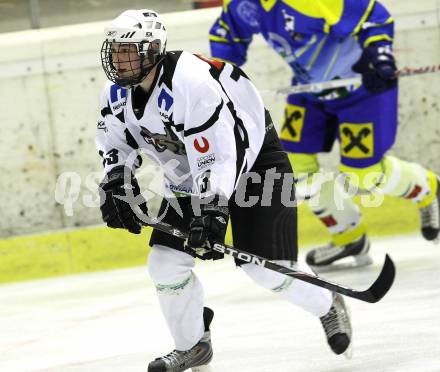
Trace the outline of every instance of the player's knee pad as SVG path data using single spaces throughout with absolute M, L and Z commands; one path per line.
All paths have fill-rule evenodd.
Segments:
M 408 162 L 392 156 L 386 156 L 383 161 L 384 165 L 384 178 L 379 187 L 382 193 L 393 196 L 405 198 L 417 204 L 420 209 L 430 204 L 436 193 L 432 192 L 436 185 L 436 177 L 434 173 L 413 162 Z
M 276 292 L 280 292 L 290 286 L 293 280 L 293 278 L 284 275 L 279 273 L 254 264 L 243 264 L 240 266 L 248 276 L 255 282 L 261 286 L 272 291 Z M 292 261 L 280 260 L 273 260 L 280 265 L 289 267 L 291 262 Z
M 153 245 L 148 260 L 148 273 L 158 289 L 165 285 L 169 289 L 182 289 L 189 283 L 192 277 L 192 270 L 194 266 L 194 258 L 183 252 L 161 245 Z
M 422 203 L 431 190 L 431 173 L 416 163 L 408 162 L 395 157 L 387 155 L 378 163 L 370 167 L 360 169 L 349 167 L 342 165 L 340 170 L 346 174 L 350 183 L 355 189 L 357 186 L 361 194 L 367 192 L 373 193 L 377 192 L 388 195 L 407 198 L 417 203 Z
M 382 158 L 378 163 L 364 168 L 357 168 L 344 165 L 340 165 L 340 170 L 345 176 L 349 184 L 355 189 L 357 189 L 359 194 L 378 191 L 387 194 L 398 196 L 407 189 L 408 181 L 412 179 L 418 178 L 419 175 L 423 175 L 423 168 L 417 164 L 404 161 L 393 156 L 387 155 Z

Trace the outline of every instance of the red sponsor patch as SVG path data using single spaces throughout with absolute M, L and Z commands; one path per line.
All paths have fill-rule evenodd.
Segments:
M 328 227 L 334 226 L 338 223 L 332 215 L 328 215 L 330 216 L 327 216 L 320 218 L 323 223 Z
M 198 139 L 196 138 L 194 141 L 194 146 L 197 151 L 201 153 L 206 153 L 209 149 L 209 144 L 208 140 L 204 137 L 203 136 L 201 137 L 202 145 L 200 143 Z

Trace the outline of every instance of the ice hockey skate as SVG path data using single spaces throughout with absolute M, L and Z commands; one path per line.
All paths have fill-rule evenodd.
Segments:
M 438 177 L 436 179 L 437 186 L 436 189 L 436 195 L 432 202 L 426 207 L 420 209 L 421 223 L 421 231 L 424 238 L 429 241 L 434 241 L 437 243 L 439 242 L 440 222 L 440 213 L 439 209 L 440 201 L 440 181 Z
M 148 372 L 179 372 L 191 369 L 194 371 L 200 371 L 204 370 L 202 367 L 208 364 L 212 360 L 213 354 L 210 331 L 209 327 L 214 315 L 214 312 L 205 306 L 203 314 L 205 329 L 203 336 L 199 342 L 192 348 L 184 351 L 174 350 L 170 353 L 164 356 L 160 357 L 149 363 Z
M 369 254 L 370 243 L 366 233 L 360 238 L 353 242 L 343 246 L 337 246 L 332 243 L 326 246 L 320 247 L 312 250 L 307 254 L 306 259 L 307 264 L 311 266 L 315 270 L 319 272 L 328 271 L 333 271 L 370 265 L 373 261 Z
M 334 353 L 338 355 L 343 354 L 347 359 L 351 358 L 352 352 L 352 331 L 349 311 L 345 304 L 343 297 L 339 294 L 333 293 L 333 303 L 328 313 L 320 318 L 322 324 L 326 335 L 328 344 Z

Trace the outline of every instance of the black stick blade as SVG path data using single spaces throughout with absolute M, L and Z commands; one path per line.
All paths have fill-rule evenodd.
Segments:
M 381 300 L 389 290 L 394 282 L 395 274 L 395 266 L 391 258 L 386 253 L 384 264 L 380 273 L 376 281 L 372 284 L 370 288 L 364 291 L 357 294 L 356 298 L 371 303 L 375 303 Z

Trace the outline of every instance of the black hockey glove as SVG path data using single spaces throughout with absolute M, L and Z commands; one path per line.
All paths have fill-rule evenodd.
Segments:
M 382 45 L 379 43 L 373 43 L 363 50 L 362 54 L 359 60 L 352 66 L 352 71 L 362 74 L 362 81 L 366 89 L 374 93 L 381 93 L 396 86 L 397 82 L 397 78 L 396 73 L 397 69 L 394 58 L 391 45 Z
M 119 228 L 126 229 L 130 232 L 136 234 L 140 234 L 142 226 L 142 222 L 133 208 L 137 204 L 144 214 L 148 215 L 148 211 L 145 199 L 141 195 L 139 186 L 137 181 L 129 169 L 122 166 L 117 166 L 111 169 L 103 181 L 99 186 L 100 188 L 99 192 L 101 201 L 101 208 L 102 218 L 109 228 Z M 126 172 L 129 182 L 128 184 L 124 182 L 124 172 Z
M 195 257 L 206 260 L 212 259 L 214 260 L 223 258 L 224 254 L 211 249 L 214 242 L 223 243 L 225 238 L 229 215 L 228 207 L 224 206 L 218 206 L 216 202 L 212 203 L 201 205 L 201 215 L 192 217 L 190 224 L 189 234 L 185 251 Z

